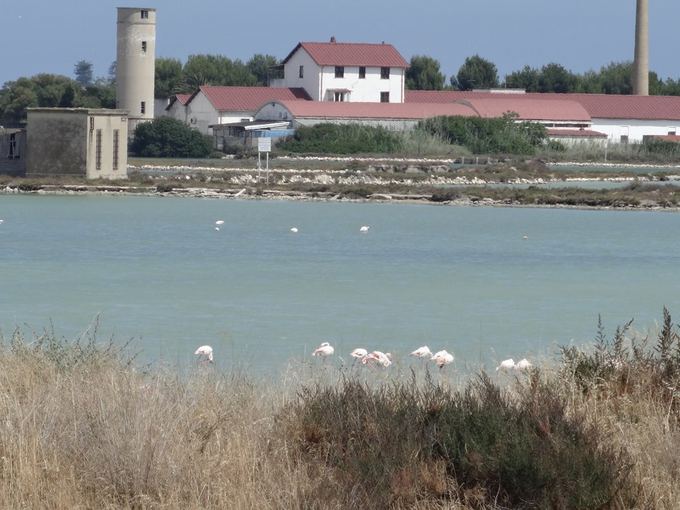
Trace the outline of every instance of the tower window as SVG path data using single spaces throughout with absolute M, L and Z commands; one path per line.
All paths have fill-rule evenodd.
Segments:
M 142 20 L 143 19 L 148 19 L 149 10 L 141 10 L 140 15 Z
M 119 162 L 119 130 L 115 129 L 113 132 L 113 170 L 118 170 Z
M 141 114 L 145 114 L 146 110 L 146 102 L 141 100 L 140 111 Z
M 147 41 L 142 41 L 141 44 L 142 53 L 146 53 L 147 51 Z
M 102 164 L 102 130 L 97 128 L 96 133 L 96 170 L 101 170 Z

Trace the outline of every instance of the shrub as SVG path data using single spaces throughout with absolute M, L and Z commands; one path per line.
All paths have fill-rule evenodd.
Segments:
M 479 154 L 534 154 L 536 149 L 544 144 L 548 138 L 545 127 L 537 123 L 523 122 L 516 122 L 517 114 L 507 114 L 500 118 L 460 117 L 456 116 L 438 117 L 419 122 L 418 128 L 445 139 L 450 143 L 464 146 L 474 153 Z
M 299 401 L 284 413 L 285 437 L 294 437 L 299 451 L 315 471 L 330 470 L 320 498 L 345 506 L 379 508 L 412 504 L 418 500 L 460 499 L 474 507 L 485 507 L 493 501 L 506 508 L 599 508 L 610 504 L 623 486 L 627 464 L 622 454 L 609 447 L 599 431 L 588 425 L 580 414 L 568 413 L 558 386 L 542 382 L 537 371 L 514 402 L 484 374 L 461 391 L 452 392 L 430 383 L 423 388 L 403 382 L 373 390 L 355 381 L 347 381 L 339 387 L 306 389 L 300 395 Z
M 279 150 L 301 153 L 321 153 L 344 154 L 371 153 L 392 153 L 398 151 L 402 148 L 402 140 L 400 134 L 379 126 L 368 126 L 357 124 L 338 124 L 325 123 L 312 126 L 306 126 L 300 127 L 292 138 L 280 142 L 278 146 Z
M 663 313 L 663 324 L 657 336 L 655 344 L 651 347 L 649 336 L 627 338 L 627 334 L 632 324 L 632 320 L 622 326 L 617 327 L 612 338 L 607 338 L 601 319 L 598 317 L 598 332 L 595 339 L 595 348 L 591 353 L 572 346 L 562 348 L 563 370 L 573 378 L 583 392 L 609 392 L 614 391 L 619 394 L 629 394 L 643 391 L 647 397 L 659 400 L 668 406 L 669 412 L 675 411 L 676 417 L 680 419 L 680 406 L 677 401 L 677 392 L 676 388 L 680 387 L 680 335 L 677 326 L 673 324 L 670 312 L 664 306 Z
M 130 149 L 135 155 L 144 157 L 206 158 L 213 152 L 212 139 L 187 126 L 179 120 L 167 117 L 161 117 L 137 126 Z

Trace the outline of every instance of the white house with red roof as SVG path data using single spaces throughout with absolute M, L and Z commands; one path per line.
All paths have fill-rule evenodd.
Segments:
M 409 64 L 391 44 L 349 43 L 341 43 L 332 38 L 329 42 L 300 42 L 283 61 L 284 78 L 272 82 L 271 87 L 299 87 L 304 89 L 313 101 L 336 102 L 404 103 L 405 72 Z
M 192 127 L 205 134 L 212 134 L 211 125 L 245 122 L 252 120 L 254 113 L 263 103 L 273 100 L 304 100 L 310 98 L 302 88 L 283 88 L 228 86 L 201 86 L 185 103 L 186 122 Z

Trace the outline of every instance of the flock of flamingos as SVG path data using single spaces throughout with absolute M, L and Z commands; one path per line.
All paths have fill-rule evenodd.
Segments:
M 365 348 L 356 348 L 349 355 L 364 365 L 380 366 L 387 369 L 392 363 L 392 354 L 375 350 L 369 353 Z M 427 346 L 422 346 L 410 353 L 410 356 L 431 361 L 441 369 L 454 361 L 454 355 L 444 350 L 432 353 Z M 495 371 L 508 371 L 512 370 L 523 371 L 529 369 L 532 365 L 527 359 L 523 359 L 516 363 L 512 358 L 501 361 Z M 202 345 L 194 353 L 201 363 L 213 363 L 213 348 L 208 345 Z M 323 342 L 313 351 L 312 356 L 326 358 L 333 355 L 335 351 L 334 347 L 328 342 Z M 362 225 L 359 230 L 362 234 L 369 233 L 370 225 Z M 219 231 L 225 220 L 216 220 L 214 230 Z M 290 228 L 290 233 L 298 233 L 298 228 L 294 226 Z M 526 235 L 522 238 L 527 239 Z
M 376 350 L 369 353 L 366 348 L 356 348 L 349 355 L 364 365 L 380 366 L 387 369 L 392 363 L 392 358 L 391 354 Z M 432 353 L 428 346 L 422 346 L 410 353 L 410 356 L 418 358 L 432 361 L 441 369 L 454 361 L 454 355 L 444 350 Z M 496 369 L 496 371 L 508 371 L 513 370 L 520 371 L 524 371 L 532 367 L 532 364 L 525 358 L 516 363 L 511 358 L 502 361 Z M 208 345 L 204 345 L 197 348 L 194 354 L 198 356 L 199 362 L 209 363 L 213 363 L 213 348 Z M 323 342 L 312 352 L 312 356 L 316 357 L 327 358 L 335 353 L 334 347 L 328 342 Z

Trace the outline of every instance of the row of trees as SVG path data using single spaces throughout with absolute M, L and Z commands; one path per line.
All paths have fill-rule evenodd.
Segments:
M 0 90 L 0 124 L 15 125 L 24 121 L 26 117 L 26 108 L 33 107 L 76 107 L 99 108 L 115 108 L 116 98 L 114 79 L 115 73 L 115 64 L 110 67 L 108 77 L 93 78 L 92 63 L 81 61 L 74 66 L 74 79 L 65 76 L 45 73 L 36 75 L 32 77 L 22 77 L 14 81 L 6 82 Z
M 26 107 L 64 107 L 115 108 L 115 85 L 116 63 L 112 63 L 108 71 L 108 76 L 95 78 L 92 64 L 84 59 L 75 64 L 72 78 L 60 75 L 44 73 L 7 82 L 0 88 L 0 125 L 14 125 L 22 123 L 26 117 Z M 160 58 L 156 60 L 155 97 L 166 98 L 175 93 L 192 93 L 199 85 L 241 85 L 246 86 L 267 85 L 270 78 L 276 77 L 278 62 L 274 56 L 257 54 L 245 63 L 218 55 L 193 55 L 183 64 L 177 59 Z
M 551 63 L 539 68 L 525 67 L 509 74 L 501 82 L 495 64 L 477 55 L 466 58 L 456 74 L 450 77 L 448 85 L 437 60 L 427 56 L 413 56 L 406 74 L 406 88 L 416 90 L 463 90 L 497 88 L 501 87 L 525 89 L 530 92 L 631 94 L 633 70 L 631 62 L 611 63 L 598 70 L 579 74 L 571 72 L 559 64 Z M 92 63 L 82 60 L 74 65 L 74 79 L 59 75 L 41 74 L 28 78 L 24 77 L 5 83 L 0 90 L 0 124 L 16 124 L 25 119 L 25 108 L 30 107 L 115 107 L 115 61 L 110 67 L 107 77 L 93 78 Z M 156 59 L 155 97 L 166 98 L 176 93 L 192 93 L 201 85 L 239 85 L 244 86 L 267 85 L 271 79 L 280 77 L 281 69 L 280 62 L 271 55 L 257 54 L 245 62 L 220 55 L 191 55 L 183 65 L 179 59 L 161 58 Z M 650 95 L 680 95 L 680 80 L 661 80 L 655 72 L 650 72 Z
M 504 81 L 500 80 L 495 64 L 477 55 L 466 58 L 456 75 L 450 77 L 449 84 L 446 85 L 445 76 L 440 70 L 440 65 L 437 60 L 427 56 L 414 56 L 406 73 L 406 88 L 416 90 L 441 90 L 445 89 L 460 90 L 499 88 L 519 88 L 534 92 L 628 94 L 632 94 L 633 90 L 632 82 L 633 72 L 632 62 L 611 63 L 603 67 L 598 71 L 591 71 L 581 74 L 574 73 L 559 64 L 551 63 L 538 68 L 527 66 L 506 76 Z M 680 95 L 680 80 L 667 79 L 662 81 L 655 72 L 650 72 L 650 95 Z
M 611 63 L 596 71 L 591 71 L 581 74 L 574 73 L 559 64 L 551 63 L 538 68 L 527 66 L 506 76 L 504 82 L 500 79 L 496 65 L 478 55 L 467 57 L 456 74 L 450 77 L 448 85 L 437 60 L 427 56 L 413 56 L 406 74 L 406 88 L 414 90 L 464 90 L 498 88 L 522 88 L 532 92 L 632 94 L 632 62 Z M 159 58 L 156 62 L 156 78 L 155 93 L 157 98 L 166 98 L 175 93 L 192 93 L 199 85 L 239 85 L 243 86 L 268 85 L 270 79 L 282 77 L 280 63 L 274 56 L 257 54 L 244 63 L 238 59 L 233 60 L 221 55 L 191 55 L 184 65 L 177 59 Z M 661 80 L 655 72 L 650 72 L 650 95 L 680 95 L 680 80 Z
M 247 86 L 268 85 L 270 79 L 279 77 L 278 60 L 270 55 L 256 54 L 245 63 L 238 59 L 233 59 L 220 55 L 191 55 L 183 65 L 179 59 L 165 58 L 156 58 L 155 87 L 155 97 L 160 98 L 166 98 L 176 93 L 191 93 L 202 85 Z

